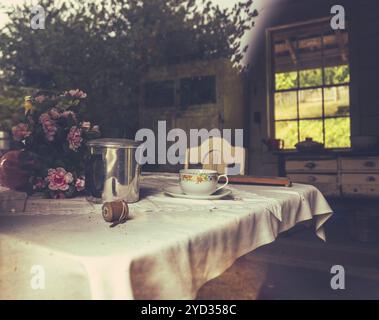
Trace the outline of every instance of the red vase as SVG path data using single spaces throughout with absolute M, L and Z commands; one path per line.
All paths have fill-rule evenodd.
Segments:
M 20 155 L 23 150 L 13 150 L 15 151 L 10 151 L 4 154 L 0 159 L 0 185 L 11 189 L 18 190 L 25 190 L 27 186 L 29 178 L 28 172 L 24 170 L 21 166 Z

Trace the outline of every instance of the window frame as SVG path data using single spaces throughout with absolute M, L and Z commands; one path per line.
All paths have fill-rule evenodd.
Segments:
M 276 91 L 275 84 L 275 57 L 273 51 L 274 44 L 273 41 L 273 34 L 278 31 L 289 30 L 299 28 L 306 28 L 313 24 L 330 23 L 330 17 L 319 18 L 305 21 L 266 28 L 266 79 L 267 95 L 266 100 L 267 106 L 267 133 L 269 137 L 276 137 L 275 130 L 275 126 L 276 122 L 293 121 L 297 121 L 297 127 L 298 141 L 300 141 L 300 121 L 305 120 L 322 120 L 323 143 L 325 143 L 325 119 L 350 118 L 350 135 L 352 130 L 351 125 L 351 68 L 350 59 L 348 59 L 347 64 L 349 71 L 349 82 L 334 84 L 325 84 L 325 68 L 323 48 L 322 36 L 320 34 L 322 49 L 322 61 L 321 68 L 322 84 L 315 86 L 300 87 L 300 76 L 299 76 L 301 69 L 296 68 L 297 78 L 297 84 L 296 88 L 280 89 Z M 349 114 L 344 116 L 325 116 L 325 108 L 324 89 L 335 87 L 347 87 L 349 88 Z M 301 118 L 299 115 L 299 91 L 321 89 L 322 99 L 322 113 L 320 117 L 313 117 Z M 297 117 L 293 119 L 285 119 L 275 120 L 275 94 L 279 92 L 295 92 L 297 97 Z M 351 149 L 351 147 L 337 147 L 325 148 L 331 150 Z M 285 148 L 285 150 L 295 150 L 295 147 Z

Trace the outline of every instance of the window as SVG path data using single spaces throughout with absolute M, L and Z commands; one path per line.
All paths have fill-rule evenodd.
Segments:
M 198 105 L 212 103 L 216 103 L 216 81 L 215 76 L 199 76 L 201 77 L 183 78 L 180 81 L 180 106 L 183 108 L 193 105 Z
M 273 129 L 276 138 L 284 140 L 284 147 L 288 149 L 294 148 L 296 143 L 310 136 L 314 140 L 324 143 L 326 148 L 343 148 L 350 147 L 350 111 L 349 90 L 350 76 L 348 60 L 348 36 L 347 32 L 331 30 L 329 20 L 323 20 L 294 26 L 274 28 L 269 31 L 269 39 L 271 46 L 272 67 L 270 71 L 271 77 L 271 88 L 270 101 L 274 124 Z
M 216 90 L 216 75 L 208 75 L 206 76 L 201 76 L 189 77 L 171 80 L 155 81 L 146 82 L 144 88 L 144 100 L 146 108 L 175 108 L 179 107 L 183 109 L 193 106 L 208 104 L 213 104 L 217 103 Z

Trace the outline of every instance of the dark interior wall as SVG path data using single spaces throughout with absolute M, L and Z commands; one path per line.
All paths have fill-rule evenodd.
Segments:
M 350 32 L 351 36 L 350 57 L 350 61 L 352 70 L 351 99 L 353 115 L 352 116 L 352 134 L 359 135 L 374 135 L 379 136 L 379 0 L 364 0 L 362 1 L 354 1 L 351 14 L 351 25 Z
M 332 0 L 270 0 L 263 10 L 270 12 L 270 16 L 264 23 L 264 27 L 260 32 L 258 39 L 253 45 L 258 45 L 254 56 L 250 57 L 251 69 L 248 77 L 247 92 L 249 111 L 249 150 L 248 154 L 249 172 L 253 174 L 268 175 L 277 174 L 277 157 L 269 153 L 261 141 L 268 138 L 269 125 L 270 121 L 268 113 L 267 98 L 266 47 L 265 29 L 271 27 L 331 16 L 330 10 L 333 5 L 339 4 L 344 6 L 348 25 L 349 37 L 349 53 L 351 81 L 351 135 L 379 135 L 379 23 L 379 0 L 342 0 L 338 1 Z

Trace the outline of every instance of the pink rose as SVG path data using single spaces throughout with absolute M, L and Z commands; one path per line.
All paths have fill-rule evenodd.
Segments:
M 61 115 L 61 113 L 55 108 L 51 108 L 53 109 L 50 109 L 49 113 L 48 113 L 51 118 L 54 119 L 58 119 Z
M 48 175 L 46 178 L 47 183 L 48 181 L 48 186 L 50 190 L 59 190 L 64 191 L 68 190 L 69 186 L 69 184 L 73 182 L 73 175 L 69 172 L 67 172 L 64 168 L 60 167 L 59 167 L 55 169 L 49 169 L 48 171 Z
M 46 96 L 42 95 L 40 95 L 34 98 L 34 99 L 36 102 L 41 103 L 46 100 Z
M 76 122 L 77 121 L 75 113 L 72 111 L 65 111 L 62 113 L 62 117 L 67 118 L 69 118 L 71 115 L 72 119 Z
M 87 96 L 88 95 L 84 92 L 78 89 L 74 90 L 69 90 L 68 93 L 71 97 L 76 98 L 83 99 L 81 98 L 86 98 Z
M 42 113 L 39 118 L 41 124 L 42 123 L 50 120 L 50 116 L 46 113 Z
M 20 123 L 13 127 L 12 128 L 12 133 L 14 140 L 18 141 L 22 141 L 23 140 L 27 137 L 30 136 L 31 132 L 28 129 L 28 125 L 24 123 Z
M 74 151 L 78 151 L 77 150 L 81 145 L 82 140 L 83 140 L 81 136 L 81 129 L 76 126 L 72 126 L 67 136 L 67 140 L 69 143 L 69 148 Z
M 78 192 L 80 192 L 84 190 L 85 188 L 85 178 L 84 176 L 80 176 L 79 179 L 78 177 L 75 183 L 75 186 Z
M 42 178 L 41 177 L 37 177 L 34 182 L 33 185 L 33 190 L 39 190 L 43 189 L 46 185 L 46 181 Z
M 54 120 L 50 118 L 49 114 L 45 113 L 44 113 L 40 116 L 39 120 L 42 125 L 43 130 L 45 134 L 46 139 L 49 141 L 53 141 L 54 139 L 55 134 L 57 130 L 57 128 Z

